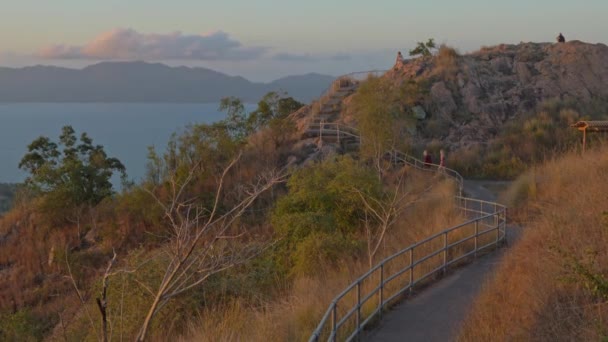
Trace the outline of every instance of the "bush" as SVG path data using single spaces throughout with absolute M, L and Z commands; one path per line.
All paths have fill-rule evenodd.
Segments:
M 277 252 L 281 261 L 288 273 L 295 274 L 306 271 L 316 263 L 312 259 L 304 258 L 302 250 L 325 250 L 326 248 L 349 245 L 360 228 L 365 208 L 354 188 L 369 194 L 379 194 L 383 187 L 374 172 L 358 164 L 349 157 L 340 157 L 335 160 L 328 160 L 321 163 L 297 170 L 287 183 L 289 191 L 287 195 L 280 199 L 273 211 L 271 219 L 273 226 L 282 239 Z M 312 236 L 332 237 L 326 244 L 317 244 Z M 298 271 L 292 270 L 297 265 Z
M 0 340 L 5 341 L 42 341 L 44 332 L 48 330 L 52 322 L 47 322 L 36 317 L 27 309 L 23 309 L 11 314 L 4 314 L 0 315 Z
M 309 235 L 298 244 L 293 256 L 294 264 L 292 271 L 295 276 L 319 276 L 325 274 L 324 270 L 328 268 L 336 267 L 340 262 L 353 256 L 362 249 L 362 243 L 339 234 L 315 233 Z
M 442 44 L 439 49 L 437 54 L 435 58 L 436 67 L 434 71 L 436 73 L 442 75 L 444 80 L 452 81 L 456 81 L 456 78 L 459 71 L 459 55 L 457 50 L 444 44 Z

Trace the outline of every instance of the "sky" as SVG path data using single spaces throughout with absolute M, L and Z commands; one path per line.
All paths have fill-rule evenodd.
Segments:
M 393 65 L 397 51 L 407 52 L 415 46 L 416 42 L 434 38 L 436 42 L 448 44 L 463 53 L 474 51 L 481 47 L 507 43 L 554 41 L 560 31 L 569 40 L 576 39 L 592 43 L 608 43 L 608 0 L 535 0 L 415 0 L 156 0 L 0 0 L 0 66 L 17 67 L 40 64 L 79 68 L 102 61 L 141 60 L 170 64 L 205 67 L 229 74 L 243 76 L 253 81 L 269 81 L 283 76 L 313 72 L 335 75 L 358 71 L 389 69 Z

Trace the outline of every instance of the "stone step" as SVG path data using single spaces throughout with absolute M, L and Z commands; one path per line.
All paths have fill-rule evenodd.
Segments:
M 340 98 L 342 98 L 341 99 L 350 95 L 355 92 L 351 90 L 345 90 L 341 89 L 343 90 L 339 90 L 330 94 L 330 98 L 335 98 L 333 99 Z
M 328 101 L 324 102 L 323 106 L 324 105 L 331 106 L 339 105 L 342 103 L 342 99 L 341 97 L 337 97 L 335 98 L 331 97 Z
M 358 84 L 351 84 L 350 86 L 338 87 L 336 90 L 336 92 L 353 92 L 358 88 Z
M 337 117 L 337 113 L 321 113 L 317 115 L 314 120 L 318 122 L 331 122 Z
M 341 112 L 339 111 L 322 111 L 317 114 L 317 116 L 321 116 L 331 118 L 335 118 L 339 116 Z

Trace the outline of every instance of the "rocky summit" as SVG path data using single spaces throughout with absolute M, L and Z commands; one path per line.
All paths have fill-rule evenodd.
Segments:
M 429 82 L 430 96 L 425 97 L 423 107 L 433 116 L 442 118 L 450 123 L 449 129 L 441 139 L 456 148 L 470 144 L 486 141 L 497 133 L 501 125 L 521 114 L 531 112 L 542 102 L 555 99 L 585 102 L 608 98 L 608 46 L 601 44 L 591 44 L 578 41 L 572 41 L 565 43 L 523 43 L 516 45 L 503 44 L 493 47 L 483 48 L 479 51 L 461 56 L 442 52 L 431 58 L 417 58 L 399 63 L 385 75 L 397 82 L 404 82 L 409 80 Z
M 601 44 L 591 44 L 578 41 L 563 43 L 522 43 L 515 45 L 503 44 L 492 47 L 485 47 L 476 52 L 460 55 L 454 49 L 443 46 L 432 56 L 415 58 L 398 62 L 389 70 L 381 76 L 390 80 L 397 86 L 413 81 L 421 91 L 416 105 L 407 110 L 418 120 L 418 129 L 413 131 L 414 139 L 421 147 L 436 139 L 452 151 L 488 143 L 499 134 L 504 124 L 521 116 L 536 113 L 540 104 L 550 101 L 560 101 L 584 105 L 597 101 L 608 102 L 608 46 Z M 320 122 L 336 122 L 356 126 L 357 122 L 350 104 L 359 81 L 354 80 L 355 85 L 346 92 L 340 90 L 340 80 L 349 79 L 348 75 L 337 80 L 325 96 L 293 114 L 300 131 L 304 132 Z M 423 128 L 428 126 L 439 127 L 431 132 Z M 584 111 L 578 111 L 581 116 L 587 115 Z

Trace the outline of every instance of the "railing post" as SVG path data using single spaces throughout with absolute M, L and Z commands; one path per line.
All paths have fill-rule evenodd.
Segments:
M 446 232 L 442 235 L 444 235 L 444 240 L 443 266 L 443 274 L 445 275 L 447 267 L 447 262 L 448 244 L 448 233 Z
M 321 145 L 322 147 L 323 145 L 323 132 L 324 124 L 324 120 L 320 120 L 319 135 L 319 141 Z
M 479 231 L 478 226 L 479 222 L 477 219 L 475 222 L 475 231 L 474 246 L 475 250 L 474 248 L 475 253 L 474 254 L 475 258 L 477 257 L 478 245 L 478 233 Z
M 337 321 L 337 302 L 335 302 L 334 304 L 333 302 L 332 317 L 332 322 L 331 337 L 331 341 L 335 342 L 336 340 L 337 331 L 336 327 Z
M 361 284 L 359 280 L 357 283 L 357 313 L 356 317 L 357 331 L 357 340 L 359 340 L 360 329 L 361 315 L 361 288 L 360 290 Z
M 384 292 L 384 264 L 380 264 L 380 278 L 379 305 L 379 314 L 380 320 L 382 317 L 383 306 Z
M 495 243 L 497 248 L 498 248 L 498 244 L 500 239 L 500 227 L 498 223 L 496 225 L 495 223 L 496 231 L 496 243 Z M 494 218 L 495 216 L 495 221 L 498 222 L 498 220 L 497 219 L 499 214 L 497 213 L 495 213 Z
M 503 213 L 502 220 L 504 235 L 505 244 L 506 243 L 508 243 L 507 236 L 506 224 L 507 222 L 507 213 L 506 208 L 503 208 L 502 213 Z
M 340 126 L 338 125 L 336 125 L 337 135 L 337 140 L 338 146 L 340 146 L 341 148 L 340 139 Z
M 410 295 L 413 291 L 414 265 L 414 249 L 413 246 L 410 250 L 409 254 L 410 258 L 410 264 L 409 283 L 409 289 Z

